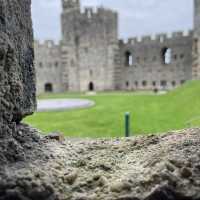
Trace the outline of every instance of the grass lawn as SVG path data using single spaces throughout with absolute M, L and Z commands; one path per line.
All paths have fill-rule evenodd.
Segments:
M 56 131 L 64 133 L 66 136 L 79 137 L 120 137 L 124 135 L 124 113 L 128 111 L 131 113 L 131 129 L 134 134 L 141 134 L 165 132 L 171 130 L 180 129 L 188 127 L 188 121 L 191 125 L 200 126 L 200 81 L 191 81 L 179 88 L 164 95 L 154 95 L 151 93 L 124 93 L 126 92 L 119 93 L 115 92 L 111 93 L 102 93 L 92 96 L 87 96 L 83 94 L 64 94 L 44 95 L 39 98 L 86 98 L 95 101 L 96 105 L 94 107 L 87 109 L 57 112 L 50 112 L 36 113 L 32 116 L 26 118 L 24 121 L 35 127 L 40 129 L 46 133 Z

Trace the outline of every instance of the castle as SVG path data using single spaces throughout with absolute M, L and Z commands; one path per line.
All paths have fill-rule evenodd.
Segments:
M 62 7 L 63 9 L 61 17 L 62 31 L 62 38 L 58 45 L 51 41 L 45 41 L 42 45 L 39 41 L 35 41 L 35 60 L 37 79 L 37 93 L 73 91 L 77 92 L 96 91 L 131 90 L 170 90 L 182 84 L 187 80 L 200 79 L 200 0 L 194 0 L 194 30 L 191 30 L 186 33 L 180 32 L 172 33 L 170 36 L 166 34 L 159 34 L 154 37 L 146 36 L 140 39 L 136 38 L 130 38 L 127 42 L 118 39 L 118 14 L 111 10 L 103 8 L 99 8 L 95 11 L 91 8 L 85 8 L 84 12 L 81 12 L 79 0 L 62 0 Z

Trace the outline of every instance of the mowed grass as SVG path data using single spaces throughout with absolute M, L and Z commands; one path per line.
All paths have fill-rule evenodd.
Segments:
M 25 122 L 35 127 L 40 129 L 45 133 L 57 131 L 63 133 L 67 136 L 78 137 L 120 137 L 124 135 L 124 116 L 125 112 L 131 112 L 131 128 L 132 134 L 142 134 L 166 132 L 167 131 L 185 128 L 189 127 L 188 123 L 195 126 L 200 126 L 200 81 L 191 81 L 179 88 L 164 95 L 154 95 L 151 93 L 124 93 L 126 92 L 118 93 L 117 92 L 111 93 L 102 93 L 92 96 L 87 96 L 83 94 L 64 94 L 46 95 L 39 98 L 86 98 L 95 101 L 96 105 L 92 108 L 86 109 L 66 111 L 56 112 L 50 112 L 36 113 L 32 116 L 26 118 Z

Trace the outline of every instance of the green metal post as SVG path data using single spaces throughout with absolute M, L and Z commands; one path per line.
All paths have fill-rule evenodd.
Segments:
M 130 137 L 130 113 L 128 112 L 126 113 L 125 114 L 125 137 Z

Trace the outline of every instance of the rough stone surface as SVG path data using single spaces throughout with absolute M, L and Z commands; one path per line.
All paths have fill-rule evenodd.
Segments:
M 30 0 L 0 0 L 0 44 L 1 80 L 0 91 L 1 95 L 0 128 L 0 200 L 200 200 L 200 129 L 192 129 L 174 132 L 158 136 L 149 136 L 123 139 L 103 139 L 99 140 L 85 139 L 64 139 L 56 134 L 52 134 L 48 137 L 41 137 L 39 132 L 35 129 L 20 123 L 21 118 L 34 111 L 35 103 L 33 57 L 33 52 L 31 43 L 32 39 L 32 33 L 30 17 Z
M 35 108 L 35 75 L 33 63 L 34 56 L 33 47 L 33 40 L 31 16 L 30 10 L 31 2 L 30 0 L 0 0 L 0 163 L 2 164 L 21 160 L 25 160 L 24 149 L 19 141 L 15 137 L 18 125 L 23 117 L 34 112 Z M 27 136 L 23 136 L 25 143 L 31 133 L 27 131 Z
M 32 22 L 30 18 L 30 10 L 31 0 L 0 0 L 0 122 L 5 121 L 8 123 L 14 122 L 18 122 L 25 116 L 32 113 L 35 109 L 35 73 L 33 65 L 34 54 L 33 45 Z
M 166 200 L 200 200 L 200 129 L 192 129 L 168 133 L 164 135 L 139 137 L 126 139 L 115 139 L 111 140 L 107 139 L 96 140 L 86 139 L 69 139 L 59 142 L 46 137 L 42 138 L 37 136 L 37 130 L 28 127 L 24 125 L 19 125 L 14 138 L 20 144 L 26 158 L 26 160 L 4 165 L 1 164 L 0 177 L 0 199 L 17 199 L 36 200 L 40 199 L 77 200 L 157 200 L 161 199 Z

